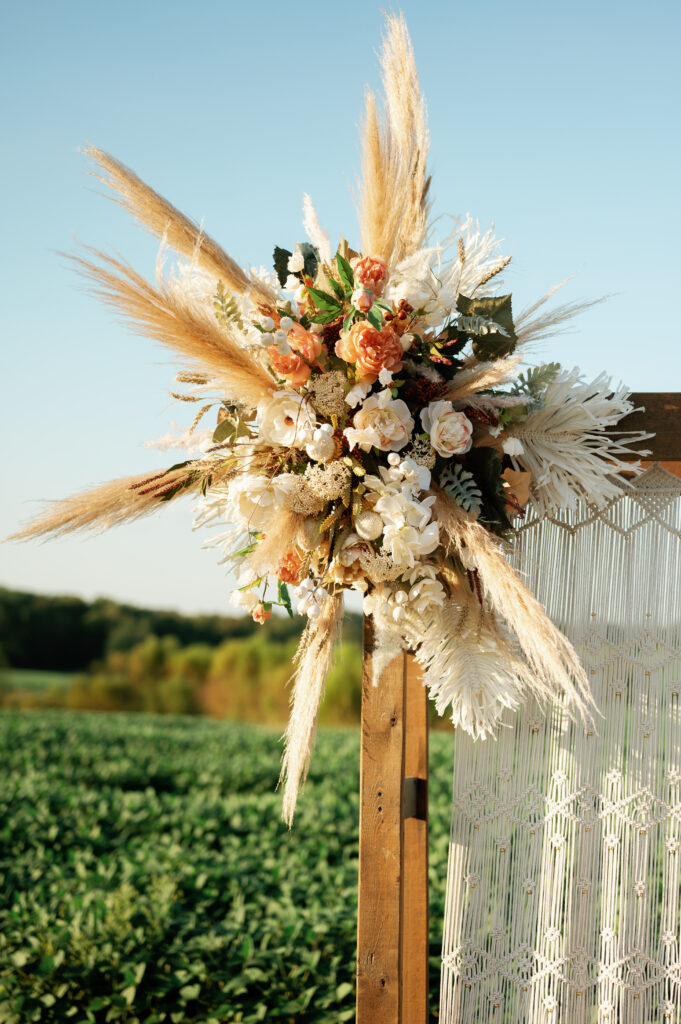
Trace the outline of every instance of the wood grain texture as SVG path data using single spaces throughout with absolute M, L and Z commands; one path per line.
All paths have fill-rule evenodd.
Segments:
M 408 817 L 404 822 L 402 915 L 403 923 L 402 1011 L 404 1021 L 410 1024 L 426 1024 L 428 1017 L 428 967 L 429 943 L 428 920 L 428 829 L 426 796 L 426 821 Z M 421 671 L 412 656 L 407 656 L 405 694 L 405 744 L 404 775 L 425 780 L 427 795 L 428 763 L 428 704 L 427 691 L 422 684 Z
M 379 687 L 372 686 L 371 670 L 372 630 L 370 620 L 364 621 L 360 781 L 360 811 L 357 972 L 357 1024 L 402 1024 L 402 935 L 403 799 L 405 720 L 404 705 L 406 658 L 400 651 L 382 674 Z
M 643 430 L 655 433 L 655 437 L 641 445 L 651 450 L 653 461 L 678 461 L 681 457 L 681 393 L 652 392 L 654 393 L 633 393 L 632 400 L 636 406 L 644 408 L 644 412 L 635 412 L 623 418 L 617 426 L 616 431 L 636 431 Z

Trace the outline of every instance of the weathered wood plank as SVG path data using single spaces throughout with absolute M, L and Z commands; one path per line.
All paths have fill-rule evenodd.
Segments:
M 371 669 L 372 629 L 370 620 L 365 619 L 364 624 L 360 777 L 360 813 L 357 971 L 357 1024 L 402 1024 L 402 934 L 403 798 L 405 721 L 404 704 L 406 657 L 401 651 L 383 673 L 378 687 L 372 686 Z
M 622 419 L 615 429 L 619 431 L 637 431 L 642 430 L 655 433 L 655 437 L 642 446 L 652 451 L 650 458 L 656 461 L 677 461 L 681 455 L 681 393 L 652 392 L 654 393 L 633 393 L 632 400 L 636 406 L 644 408 L 645 412 L 636 412 Z
M 428 845 L 427 794 L 428 770 L 428 701 L 426 689 L 422 684 L 420 670 L 412 656 L 407 657 L 405 696 L 405 776 L 421 780 L 422 799 L 417 802 L 417 813 L 424 817 L 408 817 L 404 822 L 403 856 L 403 933 L 402 1005 L 403 1019 L 410 1024 L 426 1024 L 428 1017 L 428 965 L 429 943 L 428 920 Z

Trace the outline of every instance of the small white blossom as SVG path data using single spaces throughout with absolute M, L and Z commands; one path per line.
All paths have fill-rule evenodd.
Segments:
M 286 332 L 290 331 L 293 326 L 293 322 L 292 318 L 288 316 L 285 316 L 280 318 L 280 330 Z
M 300 273 L 304 268 L 304 258 L 302 253 L 298 250 L 289 257 L 287 264 L 287 269 L 292 274 Z
M 524 447 L 522 443 L 518 438 L 512 437 L 507 437 L 502 443 L 503 452 L 510 456 L 518 456 L 524 454 Z
M 392 384 L 393 379 L 393 375 L 391 371 L 383 367 L 380 371 L 378 377 L 380 384 L 386 387 Z

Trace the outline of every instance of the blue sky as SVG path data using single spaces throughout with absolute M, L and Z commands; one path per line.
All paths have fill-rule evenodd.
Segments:
M 358 239 L 351 189 L 358 169 L 357 127 L 365 84 L 379 84 L 375 55 L 382 26 L 381 8 L 365 2 L 314 5 L 152 2 L 123 0 L 115 5 L 70 2 L 13 4 L 4 14 L 0 48 L 3 108 L 2 186 L 3 204 L 3 491 L 0 532 L 4 537 L 36 510 L 41 499 L 58 497 L 104 480 L 161 465 L 165 457 L 141 446 L 182 421 L 182 412 L 166 398 L 174 373 L 167 356 L 151 343 L 132 335 L 90 296 L 56 253 L 80 241 L 120 252 L 142 271 L 152 274 L 157 245 L 98 192 L 78 147 L 89 140 L 112 152 L 207 229 L 243 264 L 268 263 L 274 243 L 289 246 L 301 237 L 301 193 L 310 192 L 329 235 Z M 513 261 L 508 278 L 518 309 L 576 270 L 580 275 L 564 291 L 565 299 L 612 295 L 537 354 L 595 374 L 605 369 L 637 390 L 681 390 L 680 332 L 678 328 L 679 148 L 679 5 L 671 2 L 529 3 L 406 3 L 402 7 L 409 24 L 431 117 L 434 213 L 471 213 L 485 225 L 493 219 Z M 137 603 L 210 611 L 228 610 L 229 582 L 191 529 L 190 503 L 172 506 L 162 516 L 97 537 L 0 548 L 0 583 L 25 589 L 110 596 Z

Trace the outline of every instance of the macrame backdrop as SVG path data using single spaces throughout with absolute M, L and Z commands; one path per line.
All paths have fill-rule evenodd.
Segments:
M 545 712 L 530 703 L 508 721 L 497 741 L 474 743 L 459 730 L 455 740 L 453 804 L 444 932 L 440 1014 L 446 1024 L 640 1024 L 681 1021 L 680 902 L 681 836 L 681 481 L 655 464 L 601 513 L 585 505 L 575 512 L 521 526 L 514 561 L 555 622 L 573 640 L 587 670 L 602 717 L 593 733 L 571 722 L 559 707 Z

